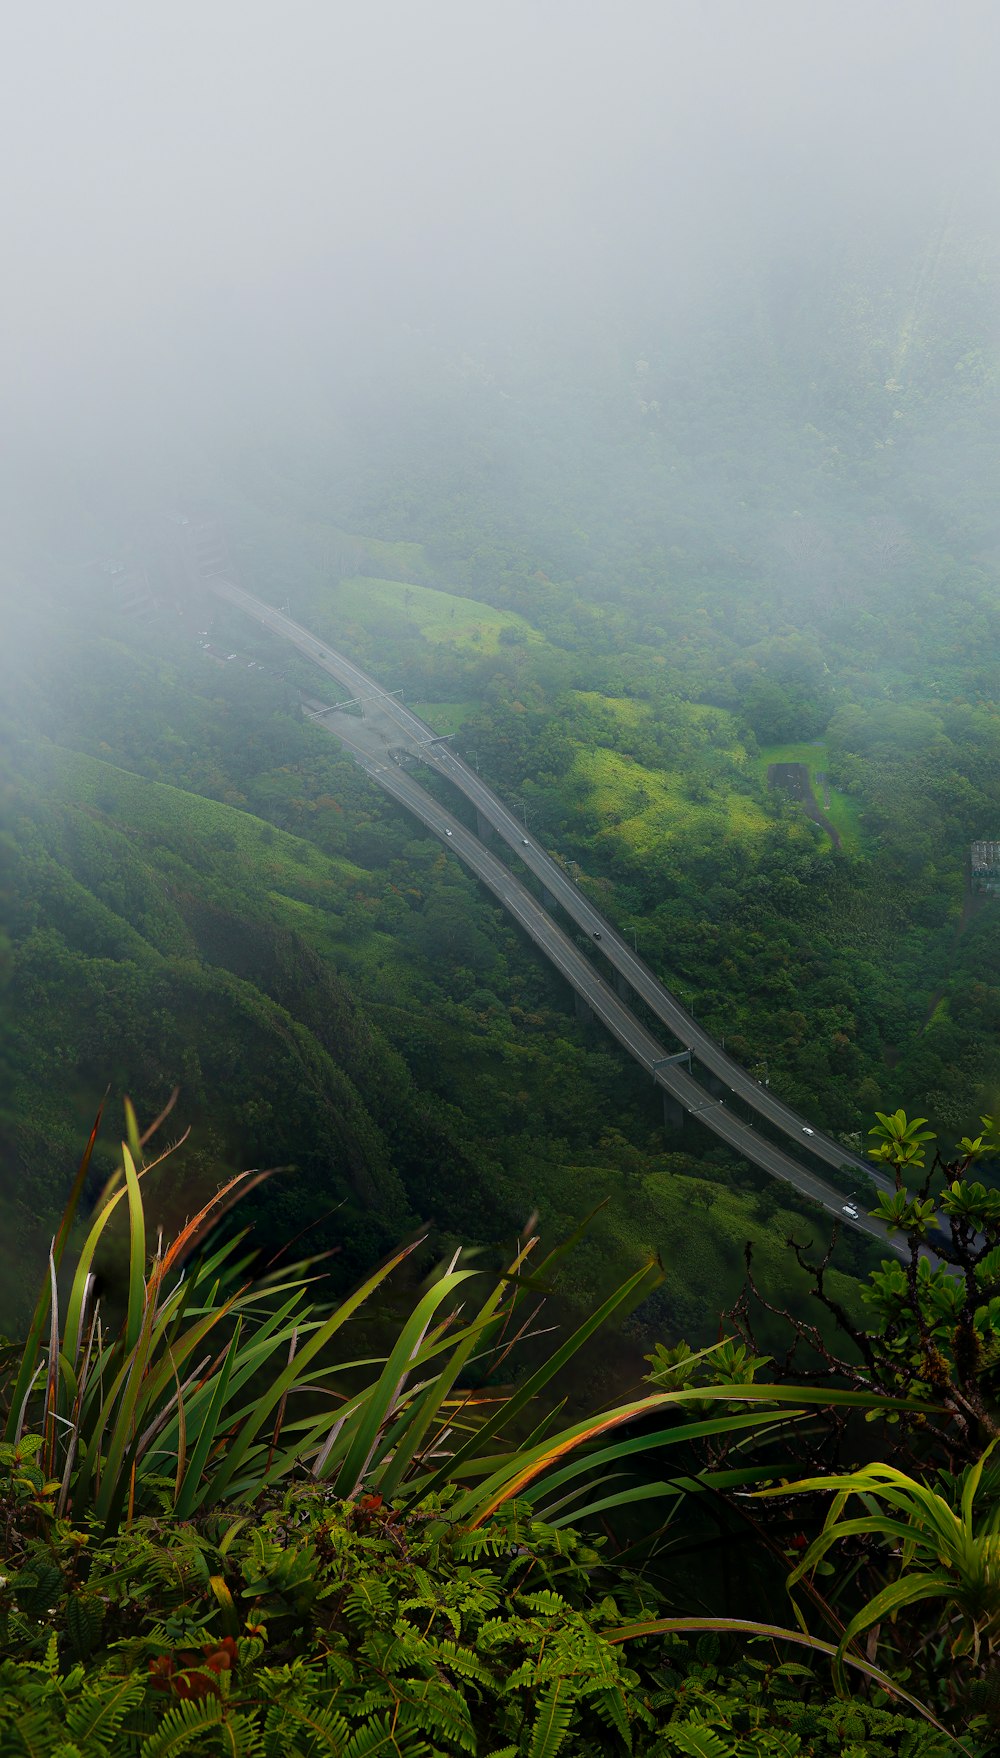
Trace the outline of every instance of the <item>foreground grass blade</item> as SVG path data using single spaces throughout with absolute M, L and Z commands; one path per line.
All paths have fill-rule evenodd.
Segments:
M 132 1157 L 135 1162 L 141 1162 L 143 1142 L 134 1107 L 130 1098 L 126 1096 L 124 1100 L 124 1107 L 126 1126 L 127 1145 Z
M 672 1392 L 647 1395 L 604 1414 L 576 1424 L 556 1435 L 533 1455 L 517 1453 L 503 1469 L 453 1505 L 452 1516 L 478 1526 L 505 1501 L 515 1499 L 551 1465 L 559 1462 L 567 1453 L 625 1423 L 683 1406 L 691 1398 L 690 1388 Z M 698 1387 L 698 1400 L 789 1406 L 836 1403 L 856 1408 L 898 1409 L 917 1410 L 923 1407 L 870 1394 L 830 1390 L 826 1388 L 756 1385 L 736 1386 L 728 1385 Z M 777 1412 L 764 1408 L 760 1417 L 762 1424 L 773 1424 Z M 734 1413 L 731 1419 L 736 1426 L 742 1413 Z
M 425 1483 L 421 1484 L 419 1495 L 434 1494 L 457 1472 L 473 1454 L 480 1451 L 484 1441 L 511 1422 L 567 1364 L 590 1337 L 605 1324 L 618 1308 L 628 1302 L 644 1283 L 660 1280 L 658 1266 L 647 1264 L 634 1274 L 563 1343 L 559 1349 L 479 1426 L 472 1438 Z
M 239 1350 L 242 1331 L 242 1321 L 238 1319 L 232 1338 L 214 1388 L 208 1410 L 202 1418 L 200 1430 L 174 1511 L 176 1520 L 186 1520 L 197 1506 L 200 1481 L 211 1449 L 215 1442 L 222 1412 L 225 1406 L 232 1369 Z
M 96 1217 L 81 1249 L 74 1274 L 67 1305 L 64 1333 L 64 1338 L 72 1347 L 72 1339 L 82 1333 L 85 1306 L 89 1289 L 93 1261 L 101 1238 L 125 1192 L 121 1188 L 102 1207 Z
M 368 1400 L 354 1439 L 334 1486 L 336 1495 L 347 1498 L 357 1493 L 367 1470 L 379 1435 L 393 1416 L 408 1373 L 420 1351 L 421 1344 L 436 1312 L 475 1272 L 468 1270 L 445 1274 L 419 1302 L 401 1330 L 377 1384 Z
M 504 1277 L 488 1296 L 464 1339 L 454 1348 L 450 1361 L 430 1387 L 405 1436 L 401 1439 L 379 1481 L 382 1493 L 388 1497 L 394 1495 L 420 1449 L 425 1438 L 473 1353 L 485 1345 L 490 1330 L 503 1321 L 500 1310 L 505 1295 L 533 1248 L 534 1241 L 530 1239 L 520 1251 Z
M 50 1330 L 43 1423 L 45 1472 L 50 1479 L 56 1470 L 57 1442 L 57 1410 L 59 1383 L 59 1328 L 58 1291 L 54 1253 L 50 1248 L 49 1261 L 50 1287 Z
M 756 1431 L 758 1438 L 764 1438 L 768 1414 L 753 1409 L 679 1425 L 620 1441 L 608 1448 L 575 1457 L 559 1470 L 547 1475 L 543 1485 L 536 1485 L 524 1492 L 524 1499 L 532 1503 L 542 1492 L 547 1495 L 580 1474 L 615 1464 L 631 1456 L 655 1452 L 664 1447 L 702 1439 L 722 1433 L 733 1434 L 746 1430 Z M 804 1413 L 800 1408 L 788 1408 L 772 1414 L 775 1425 L 781 1425 L 800 1418 Z M 777 1468 L 760 1466 L 753 1471 L 756 1478 L 774 1478 Z
M 41 1289 L 22 1352 L 18 1373 L 11 1391 L 4 1439 L 12 1442 L 22 1407 L 36 1374 L 38 1351 L 49 1314 L 51 1294 L 49 1273 L 47 1265 Z M 58 1272 L 80 1200 L 96 1143 L 104 1108 L 102 1101 L 75 1176 L 52 1248 L 53 1261 Z
M 297 1354 L 295 1358 L 271 1384 L 233 1441 L 218 1471 L 210 1482 L 212 1499 L 222 1499 L 264 1424 L 276 1409 L 281 1399 L 343 1326 L 385 1280 L 417 1247 L 418 1241 L 400 1250 L 344 1301 Z
M 146 1262 L 146 1240 L 144 1207 L 135 1163 L 127 1144 L 122 1143 L 122 1151 L 128 1199 L 130 1236 L 128 1303 L 125 1333 L 125 1347 L 130 1350 L 136 1345 L 144 1321 L 146 1302 L 145 1266 Z M 129 1106 L 131 1126 L 135 1129 L 135 1118 Z

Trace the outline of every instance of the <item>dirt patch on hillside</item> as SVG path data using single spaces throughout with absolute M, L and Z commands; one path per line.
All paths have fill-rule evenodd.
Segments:
M 836 850 L 841 847 L 840 835 L 818 804 L 813 793 L 807 765 L 800 763 L 775 763 L 768 766 L 767 774 L 768 784 L 772 787 L 782 789 L 800 804 L 805 813 L 825 831 Z

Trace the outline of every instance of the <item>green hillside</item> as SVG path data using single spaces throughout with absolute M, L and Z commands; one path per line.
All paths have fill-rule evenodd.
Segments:
M 564 1292 L 586 1304 L 622 1263 L 684 1250 L 683 1185 L 669 1182 L 674 1163 L 705 1184 L 709 1248 L 703 1275 L 668 1270 L 671 1300 L 657 1309 L 656 1327 L 703 1326 L 736 1260 L 739 1227 L 759 1242 L 768 1273 L 780 1280 L 779 1221 L 767 1203 L 756 1213 L 762 1179 L 745 1168 L 725 1174 L 718 1150 L 705 1143 L 701 1171 L 684 1144 L 664 1137 L 655 1096 L 600 1032 L 575 1023 L 570 997 L 505 918 L 437 842 L 381 797 L 327 735 L 305 721 L 274 657 L 264 678 L 204 665 L 185 631 L 161 622 L 107 638 L 99 595 L 73 635 L 74 667 L 55 644 L 44 708 L 19 685 L 23 728 L 43 720 L 36 739 L 21 738 L 9 822 L 14 844 L 11 993 L 16 1019 L 2 1121 L 11 1309 L 19 1301 L 21 1260 L 49 1229 L 82 1127 L 108 1082 L 151 1117 L 179 1085 L 178 1118 L 192 1129 L 177 1162 L 183 1181 L 158 1194 L 170 1215 L 197 1203 L 207 1180 L 244 1165 L 294 1165 L 259 1196 L 259 1221 L 276 1240 L 307 1230 L 314 1246 L 336 1248 L 335 1274 L 344 1279 L 419 1222 L 490 1243 L 519 1225 L 532 1207 L 559 1224 L 591 1207 L 598 1188 L 612 1200 L 593 1261 L 581 1259 Z M 744 1193 L 727 1223 L 712 1208 L 723 1177 L 737 1177 Z M 634 1168 L 653 1194 L 663 1176 L 674 1196 L 634 1198 Z M 725 715 L 704 723 L 728 749 L 734 736 Z M 612 1115 L 624 1149 L 600 1145 Z

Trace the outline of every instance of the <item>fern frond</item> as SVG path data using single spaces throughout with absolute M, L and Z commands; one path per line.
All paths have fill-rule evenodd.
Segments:
M 287 1702 L 268 1711 L 265 1726 L 268 1758 L 285 1758 L 285 1754 L 292 1750 L 289 1746 L 276 1744 L 277 1738 L 285 1739 L 293 1723 L 307 1733 L 311 1758 L 324 1752 L 340 1758 L 349 1740 L 351 1732 L 349 1724 L 336 1709 L 313 1706 L 307 1707 L 297 1702 Z
M 484 1556 L 496 1557 L 505 1554 L 510 1548 L 512 1539 L 506 1527 L 498 1523 L 497 1527 L 459 1531 L 454 1535 L 453 1554 L 456 1559 L 462 1561 L 477 1561 Z
M 541 1701 L 534 1724 L 529 1749 L 529 1758 L 554 1758 L 564 1743 L 572 1718 L 576 1694 L 572 1681 L 562 1678 L 550 1685 Z
M 187 1700 L 180 1702 L 166 1713 L 154 1734 L 145 1741 L 142 1750 L 142 1758 L 173 1758 L 174 1754 L 193 1749 L 206 1730 L 218 1728 L 222 1722 L 222 1703 L 218 1697 L 212 1696 L 197 1700 Z
M 308 1750 L 303 1746 L 293 1742 L 291 1744 L 287 1728 L 282 1724 L 272 1739 L 265 1736 L 264 1758 L 314 1758 L 317 1748 L 310 1743 Z M 341 1748 L 334 1748 L 338 1753 Z
M 98 1595 L 77 1593 L 70 1596 L 67 1602 L 65 1613 L 66 1627 L 72 1649 L 78 1659 L 85 1660 L 97 1645 L 105 1615 L 105 1607 Z
M 353 1622 L 363 1627 L 379 1621 L 394 1610 L 393 1597 L 388 1584 L 369 1576 L 357 1582 L 347 1596 L 344 1609 L 348 1618 Z
M 400 1758 L 430 1758 L 433 1749 L 423 1739 L 406 1739 L 405 1744 L 397 1740 L 392 1718 L 387 1715 L 381 1722 L 371 1721 L 354 1733 L 343 1750 L 343 1758 L 387 1758 L 394 1753 Z
M 731 1741 L 723 1741 L 713 1729 L 704 1725 L 691 1722 L 683 1724 L 672 1723 L 670 1727 L 670 1737 L 677 1750 L 688 1758 L 732 1758 L 735 1749 Z
M 86 1691 L 80 1701 L 67 1708 L 65 1719 L 68 1734 L 87 1751 L 98 1750 L 97 1743 L 106 1748 L 111 1747 L 126 1713 L 141 1701 L 144 1694 L 143 1684 L 134 1678 L 108 1682 L 111 1688 L 107 1692 L 99 1687 Z
M 436 1663 L 454 1673 L 464 1680 L 479 1683 L 485 1686 L 493 1685 L 495 1681 L 494 1674 L 472 1649 L 463 1647 L 449 1638 L 443 1638 L 432 1645 Z
M 11 1731 L 19 1743 L 15 1746 L 5 1746 L 5 1750 L 16 1752 L 19 1758 L 51 1758 L 53 1729 L 51 1717 L 44 1708 L 31 1708 L 19 1715 L 10 1727 L 3 1730 L 8 1738 Z
M 563 1617 L 570 1609 L 562 1595 L 547 1589 L 534 1592 L 519 1594 L 517 1603 L 526 1607 L 537 1615 Z
M 588 1700 L 593 1706 L 597 1714 L 607 1727 L 618 1733 L 627 1750 L 632 1752 L 632 1731 L 630 1726 L 624 1694 L 618 1686 L 606 1686 L 588 1695 Z
M 266 1758 L 264 1743 L 259 1728 L 245 1714 L 229 1714 L 221 1721 L 219 1735 L 219 1749 L 226 1758 Z
M 400 1705 L 396 1724 L 398 1729 L 430 1734 L 437 1745 L 475 1755 L 477 1742 L 467 1704 L 457 1691 L 435 1678 L 407 1684 L 405 1700 Z

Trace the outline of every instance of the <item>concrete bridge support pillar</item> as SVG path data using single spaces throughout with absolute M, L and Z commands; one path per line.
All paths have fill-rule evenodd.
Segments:
M 667 1133 L 680 1133 L 683 1129 L 686 1116 L 686 1112 L 678 1100 L 668 1092 L 663 1091 L 663 1111 L 664 1127 Z
M 578 992 L 574 991 L 575 1001 L 575 1011 L 576 1017 L 581 1023 L 588 1024 L 592 1023 L 594 1016 L 590 1006 Z
M 491 841 L 495 828 L 478 807 L 476 813 L 476 825 L 478 838 L 486 842 Z
M 545 908 L 551 913 L 555 912 L 557 905 L 557 901 L 553 894 L 546 888 L 543 887 L 542 896 L 542 901 Z
M 616 971 L 614 977 L 615 988 L 619 996 L 627 1005 L 631 1005 L 633 998 L 633 993 L 630 984 L 620 971 Z

